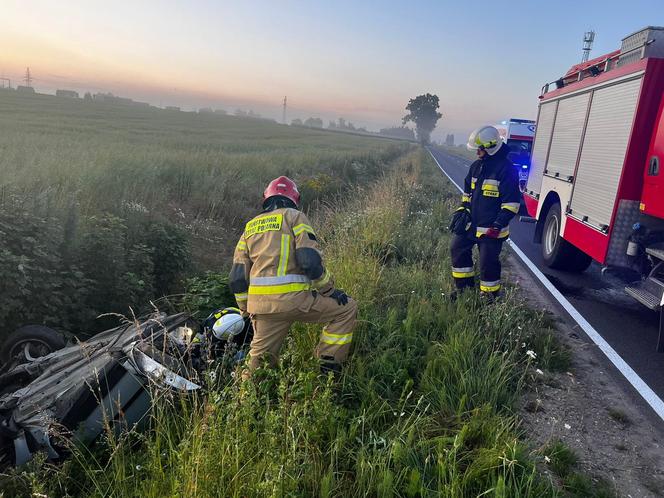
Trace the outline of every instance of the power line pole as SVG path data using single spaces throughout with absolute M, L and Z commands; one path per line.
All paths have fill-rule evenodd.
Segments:
M 595 32 L 592 30 L 584 33 L 583 44 L 583 48 L 582 63 L 587 62 L 589 59 L 590 52 L 592 48 L 595 36 Z
M 287 96 L 284 96 L 283 104 L 282 121 L 283 124 L 287 124 L 286 121 L 287 102 Z
M 33 79 L 30 72 L 30 68 L 28 67 L 27 66 L 25 76 L 23 80 L 25 81 L 27 87 L 32 87 L 32 83 Z

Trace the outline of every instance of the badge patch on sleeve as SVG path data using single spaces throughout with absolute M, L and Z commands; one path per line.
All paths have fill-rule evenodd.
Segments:
M 246 239 L 256 234 L 264 233 L 270 231 L 277 231 L 281 230 L 283 219 L 283 214 L 274 214 L 254 219 L 247 223 L 245 228 L 244 235 Z

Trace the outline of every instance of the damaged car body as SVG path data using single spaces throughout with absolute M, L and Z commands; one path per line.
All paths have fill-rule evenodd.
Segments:
M 84 443 L 92 442 L 106 430 L 119 431 L 130 430 L 146 421 L 155 389 L 189 394 L 202 388 L 205 370 L 213 361 L 213 357 L 228 351 L 229 344 L 243 345 L 250 337 L 250 322 L 235 336 L 223 341 L 217 340 L 206 325 L 184 313 L 172 315 L 156 313 L 144 319 L 102 332 L 87 341 L 70 345 L 35 359 L 26 351 L 0 368 L 0 467 L 7 465 L 20 465 L 30 460 L 36 452 L 44 451 L 50 460 L 61 460 L 68 452 L 64 440 L 71 438 Z

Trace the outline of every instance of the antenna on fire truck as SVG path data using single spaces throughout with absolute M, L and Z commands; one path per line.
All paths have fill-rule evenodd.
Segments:
M 589 60 L 590 51 L 591 51 L 595 36 L 595 32 L 592 30 L 584 33 L 583 44 L 583 48 L 582 63 Z

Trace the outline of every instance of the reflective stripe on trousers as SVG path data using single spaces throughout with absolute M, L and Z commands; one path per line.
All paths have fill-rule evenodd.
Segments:
M 337 334 L 331 333 L 324 329 L 320 339 L 322 343 L 333 345 L 339 345 L 351 343 L 353 334 L 352 333 L 342 334 Z
M 501 283 L 500 279 L 495 281 L 480 281 L 480 291 L 487 292 L 495 292 L 501 289 Z
M 474 268 L 472 267 L 452 267 L 452 276 L 455 278 L 469 278 L 475 276 Z

